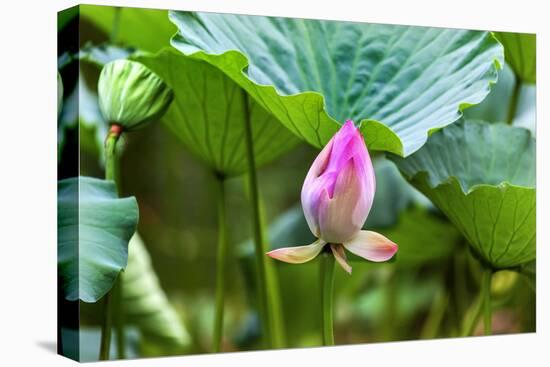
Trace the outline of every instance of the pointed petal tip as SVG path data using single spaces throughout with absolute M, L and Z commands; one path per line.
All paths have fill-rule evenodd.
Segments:
M 330 244 L 333 255 L 338 263 L 342 268 L 346 272 L 351 275 L 352 271 L 352 267 L 348 264 L 344 249 L 344 247 L 340 244 Z
M 351 252 L 370 261 L 377 262 L 382 262 L 390 260 L 398 250 L 398 245 L 381 234 L 371 231 L 365 231 L 361 230 L 357 236 L 350 241 L 343 244 L 346 249 Z

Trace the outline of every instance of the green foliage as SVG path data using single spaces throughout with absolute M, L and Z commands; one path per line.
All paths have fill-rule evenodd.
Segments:
M 205 62 L 194 60 L 171 50 L 164 50 L 156 55 L 137 56 L 133 58 L 146 65 L 165 80 L 175 93 L 175 100 L 163 120 L 172 132 L 197 156 L 218 172 L 226 174 L 239 174 L 247 171 L 246 148 L 244 143 L 245 131 L 245 121 L 248 111 L 252 124 L 252 130 L 255 157 L 257 166 L 261 166 L 275 159 L 295 146 L 298 140 L 271 115 L 266 112 L 259 104 L 249 98 L 239 86 L 220 71 Z
M 58 32 L 59 32 L 64 29 L 67 25 L 69 23 L 79 15 L 79 6 L 75 6 L 58 12 L 57 17 L 57 28 Z
M 377 231 L 398 244 L 399 249 L 396 255 L 396 266 L 409 268 L 438 263 L 450 258 L 454 253 L 456 247 L 462 239 L 461 235 L 453 225 L 436 214 L 423 208 L 417 207 L 413 207 L 400 213 L 399 221 L 393 226 L 389 228 L 383 228 Z
M 176 31 L 176 27 L 167 20 L 168 14 L 168 10 L 162 10 L 139 8 L 123 8 L 93 5 L 79 5 L 82 20 L 91 22 L 101 30 L 110 35 L 116 27 L 116 41 L 127 44 L 145 51 L 155 52 L 164 47 L 169 46 L 169 39 Z M 119 17 L 117 25 L 117 16 Z
M 250 94 L 250 96 L 300 138 L 317 147 L 324 146 L 347 117 L 362 122 L 361 130 L 370 149 L 389 151 L 406 157 L 424 144 L 430 131 L 451 124 L 460 118 L 462 109 L 482 101 L 497 78 L 497 72 L 503 62 L 503 48 L 489 32 L 311 20 L 170 11 L 170 18 L 180 31 L 172 39 L 172 45 L 186 55 L 209 63 L 220 69 Z
M 173 92 L 160 77 L 142 64 L 134 61 L 119 59 L 108 63 L 102 69 L 98 83 L 98 92 L 100 109 L 106 121 L 120 125 L 126 130 L 130 131 L 144 126 L 149 123 L 159 120 L 165 113 L 173 99 Z
M 67 300 L 73 301 L 79 299 L 85 302 L 96 302 L 110 290 L 120 271 L 126 267 L 128 256 L 128 243 L 135 230 L 138 219 L 138 208 L 135 198 L 117 198 L 115 183 L 88 177 L 81 177 L 62 180 L 58 182 L 58 269 L 63 282 L 63 291 Z
M 517 76 L 522 82 L 529 83 L 536 83 L 536 35 L 534 34 L 503 32 L 496 32 L 496 36 L 503 45 L 505 50 L 505 57 L 506 61 L 512 68 Z
M 137 326 L 141 333 L 142 344 L 152 344 L 162 351 L 161 355 L 171 352 L 180 351 L 190 343 L 189 336 L 181 320 L 162 289 L 153 268 L 150 257 L 140 236 L 136 233 L 132 238 L 129 245 L 128 265 L 122 277 L 123 306 L 125 314 L 125 318 L 128 323 Z
M 479 104 L 465 110 L 464 113 L 464 118 L 468 120 L 483 120 L 491 123 L 498 122 L 506 122 L 508 118 L 508 111 L 514 89 L 516 79 L 513 72 L 508 64 L 505 64 L 503 68 L 499 71 L 498 82 L 492 86 L 491 91 L 487 97 Z
M 481 122 L 466 121 L 452 126 L 435 133 L 421 150 L 406 159 L 394 157 L 396 163 L 405 176 L 439 208 L 443 211 L 467 239 L 474 250 L 484 261 L 496 268 L 505 268 L 518 266 L 535 258 L 536 191 L 535 186 L 535 141 L 527 130 L 502 124 L 488 124 Z

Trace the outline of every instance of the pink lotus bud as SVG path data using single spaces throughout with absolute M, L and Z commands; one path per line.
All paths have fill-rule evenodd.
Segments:
M 344 248 L 353 253 L 368 260 L 377 262 L 389 260 L 397 251 L 397 245 L 382 235 L 375 232 L 361 230 L 371 209 L 375 192 L 375 173 L 363 137 L 352 121 L 348 120 L 323 149 L 313 163 L 305 179 L 301 194 L 302 207 L 311 232 L 319 239 L 311 245 L 276 249 L 267 254 L 271 257 L 285 262 L 297 264 L 309 261 L 317 256 L 326 245 L 330 245 L 331 251 L 344 270 L 351 273 L 351 267 L 347 263 Z
M 354 237 L 364 224 L 372 205 L 375 191 L 375 181 L 374 170 L 363 137 L 350 119 L 343 126 L 333 137 L 321 152 L 314 162 L 307 175 L 302 189 L 301 198 L 304 213 L 309 226 L 313 234 L 328 243 L 343 243 Z

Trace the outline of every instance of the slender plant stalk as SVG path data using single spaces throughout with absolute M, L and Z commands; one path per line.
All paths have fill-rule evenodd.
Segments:
M 116 153 L 116 144 L 119 138 L 122 131 L 121 127 L 117 125 L 112 125 L 111 129 L 108 134 L 105 143 L 105 179 L 108 180 L 115 181 L 116 179 L 117 160 Z
M 483 303 L 484 327 L 484 335 L 492 335 L 492 318 L 491 299 L 490 295 L 491 289 L 492 269 L 485 269 L 482 276 L 482 280 L 481 291 Z
M 115 308 L 113 304 L 114 293 L 111 289 L 104 297 L 104 315 L 101 335 L 99 359 L 102 360 L 108 360 L 110 355 L 110 344 L 112 331 L 113 315 L 115 312 Z M 108 180 L 115 181 L 116 173 L 116 163 L 117 159 L 116 154 L 116 144 L 122 131 L 121 127 L 117 125 L 112 125 L 111 129 L 108 134 L 105 143 L 105 179 Z M 118 277 L 113 288 L 117 288 L 117 282 L 120 282 L 120 277 Z
M 111 310 L 112 306 L 112 296 L 110 291 L 104 297 L 104 317 L 101 332 L 100 350 L 99 359 L 102 360 L 108 360 L 110 353 L 111 332 L 112 326 L 112 314 Z
M 282 312 L 282 307 L 280 297 L 280 290 L 278 278 L 274 264 L 268 258 L 265 263 L 266 269 L 266 278 L 267 300 L 268 303 L 270 328 L 272 336 L 272 348 L 284 348 L 287 346 L 286 341 L 284 320 Z M 260 194 L 260 209 L 261 229 L 263 234 L 263 238 L 266 239 L 265 247 L 269 249 L 269 242 L 265 214 L 265 206 Z
M 507 123 L 511 125 L 513 122 L 514 118 L 516 114 L 520 91 L 521 87 L 521 83 L 520 81 L 516 79 L 514 83 L 514 87 L 510 100 L 508 108 L 507 117 Z
M 450 295 L 441 289 L 436 295 L 420 334 L 420 339 L 431 339 L 437 337 L 444 316 L 449 302 Z
M 125 340 L 124 317 L 122 298 L 123 294 L 123 282 L 124 272 L 120 272 L 118 276 L 112 291 L 114 298 L 113 306 L 114 324 L 116 336 L 117 354 L 118 359 L 126 359 Z
M 257 284 L 259 296 L 259 311 L 262 322 L 262 333 L 266 339 L 268 347 L 273 347 L 273 340 L 275 339 L 271 322 L 269 306 L 268 294 L 266 278 L 267 278 L 264 234 L 262 229 L 258 183 L 254 151 L 252 129 L 252 125 L 249 106 L 248 95 L 243 90 L 243 106 L 245 118 L 245 140 L 247 156 L 249 188 L 251 204 L 253 235 L 254 233 L 255 256 L 256 268 L 258 276 L 258 280 Z
M 476 325 L 477 325 L 482 313 L 483 309 L 483 303 L 481 293 L 472 304 L 467 312 L 468 317 L 466 317 L 463 323 L 460 335 L 464 337 L 472 335 L 474 331 Z
M 121 7 L 117 7 L 114 9 L 115 13 L 114 11 L 113 23 L 111 33 L 109 39 L 112 44 L 116 43 L 120 26 L 120 21 L 122 9 Z
M 321 256 L 320 263 L 321 286 L 322 308 L 323 343 L 323 345 L 328 346 L 334 345 L 333 320 L 333 297 L 335 260 L 333 254 L 324 251 Z
M 220 351 L 223 334 L 224 306 L 225 287 L 227 252 L 227 231 L 225 205 L 225 199 L 224 178 L 221 176 L 217 176 L 218 192 L 218 245 L 216 261 L 216 286 L 215 309 L 215 316 L 212 351 L 216 353 Z

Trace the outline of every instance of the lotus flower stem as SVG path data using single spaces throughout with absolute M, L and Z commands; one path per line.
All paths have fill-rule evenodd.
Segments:
M 320 262 L 321 287 L 322 307 L 323 344 L 325 346 L 329 346 L 334 345 L 333 320 L 333 299 L 334 277 L 335 259 L 332 253 L 324 252 L 321 257 Z
M 116 144 L 119 138 L 122 131 L 121 127 L 118 125 L 113 125 L 107 136 L 105 143 L 105 180 L 111 180 L 116 182 L 116 165 L 117 161 L 116 154 Z
M 473 334 L 476 325 L 477 325 L 482 313 L 483 309 L 483 302 L 481 293 L 472 304 L 468 310 L 464 318 L 461 332 L 459 336 L 469 336 Z
M 221 175 L 217 175 L 218 187 L 218 245 L 216 261 L 216 287 L 215 310 L 215 317 L 213 337 L 213 344 L 212 349 L 215 354 L 221 350 L 221 343 L 223 335 L 224 307 L 225 285 L 226 264 L 227 250 L 227 233 L 225 199 L 225 191 L 224 187 L 225 179 Z
M 116 325 L 118 358 L 125 358 L 124 327 L 122 320 L 122 273 L 120 273 L 115 282 L 113 287 L 104 297 L 104 316 L 101 335 L 99 360 L 108 360 L 110 355 L 110 344 L 112 331 L 113 317 Z M 122 128 L 119 125 L 113 124 L 107 136 L 105 143 L 105 179 L 116 182 L 117 170 L 116 144 L 122 132 Z
M 420 336 L 421 339 L 432 339 L 437 337 L 448 305 L 450 296 L 447 292 L 442 289 L 440 289 L 436 294 L 432 305 L 430 309 L 421 331 Z
M 251 117 L 249 107 L 248 95 L 243 90 L 243 106 L 245 119 L 245 139 L 248 168 L 248 180 L 251 204 L 252 222 L 255 250 L 256 269 L 258 276 L 258 280 L 257 284 L 259 296 L 259 311 L 262 322 L 262 334 L 266 338 L 267 346 L 272 347 L 274 342 L 277 338 L 274 334 L 274 329 L 272 324 L 273 320 L 270 316 L 270 304 L 269 297 L 275 295 L 268 292 L 266 257 L 265 259 L 264 255 L 266 251 L 264 233 L 262 226 L 260 204 L 258 182 L 254 152 L 252 126 Z
M 482 280 L 481 289 L 483 308 L 484 322 L 484 335 L 492 335 L 492 322 L 491 295 L 491 289 L 492 269 L 484 269 L 482 276 Z
M 120 272 L 118 276 L 112 291 L 114 296 L 113 303 L 113 311 L 115 331 L 116 334 L 117 356 L 118 359 L 126 359 L 125 337 L 123 304 L 122 298 L 123 296 L 123 282 L 124 272 Z
M 100 350 L 99 359 L 102 360 L 109 360 L 110 350 L 111 333 L 112 325 L 112 311 L 111 313 L 112 305 L 112 299 L 111 292 L 108 292 L 104 297 L 104 317 L 101 332 Z
M 113 23 L 111 32 L 109 40 L 109 42 L 113 44 L 116 43 L 118 36 L 120 25 L 120 21 L 122 9 L 121 7 L 115 7 L 114 10 Z

